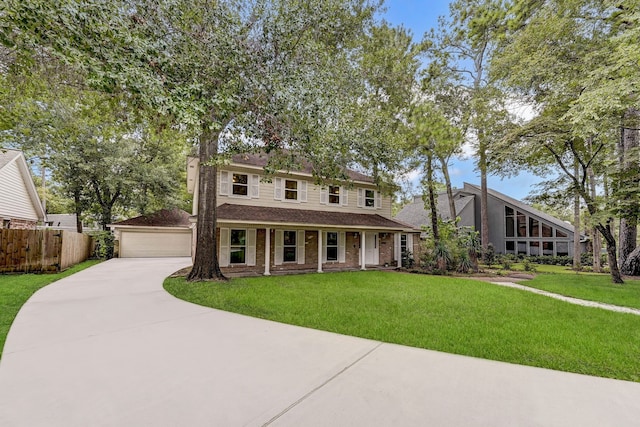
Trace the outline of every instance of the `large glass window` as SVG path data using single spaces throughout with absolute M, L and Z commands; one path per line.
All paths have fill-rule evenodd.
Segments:
M 248 175 L 244 174 L 238 174 L 234 173 L 233 175 L 232 194 L 236 195 L 247 196 L 248 194 Z
M 373 190 L 366 189 L 365 192 L 365 206 L 368 207 L 375 207 L 375 191 Z
M 542 223 L 542 237 L 552 237 L 552 227 L 545 223 Z
M 283 251 L 283 262 L 296 262 L 297 247 L 296 242 L 297 231 L 284 231 Z
M 568 242 L 557 242 L 556 245 L 556 255 L 559 256 L 568 256 L 569 254 L 569 246 Z
M 554 249 L 553 251 L 554 245 L 554 243 L 552 242 L 543 242 L 542 245 L 543 251 L 543 255 L 548 255 L 553 256 L 554 254 Z
M 518 241 L 518 255 L 526 255 L 527 253 L 527 242 L 523 241 Z
M 517 212 L 517 236 L 520 237 L 525 237 L 527 236 L 526 227 L 526 215 L 520 212 Z
M 515 237 L 515 218 L 514 211 L 513 209 L 509 207 L 505 207 L 506 230 L 506 237 Z
M 340 204 L 340 187 L 338 186 L 329 186 L 329 204 Z
M 534 218 L 530 217 L 529 220 L 529 236 L 532 237 L 540 237 L 540 225 L 538 220 Z
M 244 264 L 246 261 L 246 230 L 236 230 L 232 229 L 230 232 L 230 264 Z
M 285 180 L 285 199 L 288 200 L 297 200 L 298 198 L 298 181 L 294 180 Z
M 513 241 L 506 241 L 505 244 L 505 252 L 509 254 L 515 254 L 515 242 Z
M 532 241 L 530 242 L 529 243 L 529 255 L 533 256 L 537 256 L 541 255 L 540 252 L 540 242 L 536 241 Z
M 556 230 L 556 237 L 561 238 L 566 238 L 568 237 L 567 234 L 557 229 Z
M 327 240 L 326 244 L 327 256 L 327 261 L 338 261 L 338 232 L 327 232 Z

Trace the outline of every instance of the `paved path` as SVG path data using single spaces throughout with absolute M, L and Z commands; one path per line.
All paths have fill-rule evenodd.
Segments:
M 266 321 L 197 306 L 173 298 L 161 289 L 162 278 L 188 264 L 189 259 L 117 259 L 101 264 L 50 285 L 36 293 L 21 310 L 11 330 L 0 365 L 0 427 L 27 426 L 309 426 L 637 426 L 640 412 L 640 384 L 545 370 L 382 343 Z
M 580 299 L 566 296 L 534 288 L 508 281 L 491 281 L 490 283 L 502 286 L 514 288 L 534 293 L 556 299 L 577 305 L 603 309 L 611 311 L 640 315 L 640 309 L 633 308 L 614 305 Z

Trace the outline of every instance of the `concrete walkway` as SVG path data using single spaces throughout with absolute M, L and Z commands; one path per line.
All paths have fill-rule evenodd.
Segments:
M 640 309 L 620 306 L 570 297 L 534 288 L 508 281 L 491 281 L 490 283 L 502 286 L 518 289 L 552 298 L 573 304 L 587 307 L 598 308 L 606 310 L 637 315 L 640 315 Z
M 37 292 L 21 310 L 10 332 L 0 364 L 0 426 L 321 426 L 637 426 L 640 412 L 640 383 L 618 381 L 496 362 L 388 344 L 271 322 L 196 306 L 173 298 L 160 287 L 164 277 L 189 263 L 189 259 L 116 259 L 96 266 L 55 283 Z

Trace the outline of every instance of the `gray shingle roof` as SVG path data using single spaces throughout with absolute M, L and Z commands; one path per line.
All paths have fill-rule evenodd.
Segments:
M 374 214 L 360 214 L 343 212 L 321 211 L 285 208 L 264 207 L 228 204 L 219 205 L 217 213 L 219 221 L 231 221 L 274 224 L 301 225 L 314 225 L 344 227 L 365 227 L 398 230 L 411 230 L 412 226 Z
M 413 202 L 403 207 L 394 218 L 401 221 L 419 228 L 423 225 L 429 224 L 431 220 L 429 211 L 427 210 L 421 196 L 415 196 Z M 447 193 L 443 192 L 438 194 L 437 201 L 437 209 L 439 217 L 445 220 L 451 219 Z M 473 197 L 460 197 L 455 199 L 454 203 L 456 208 L 456 213 L 459 214 L 473 199 Z M 453 192 L 455 197 L 461 193 L 460 189 Z

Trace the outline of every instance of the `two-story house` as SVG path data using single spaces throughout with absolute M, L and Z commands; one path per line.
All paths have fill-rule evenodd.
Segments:
M 419 243 L 419 230 L 391 218 L 391 197 L 380 193 L 371 177 L 352 171 L 348 171 L 352 185 L 348 187 L 343 185 L 318 186 L 313 183 L 310 167 L 295 172 L 279 173 L 271 177 L 270 182 L 264 179 L 264 167 L 268 160 L 266 155 L 245 154 L 234 156 L 231 163 L 220 170 L 218 177 L 217 211 L 218 215 L 217 229 L 219 244 L 218 251 L 220 266 L 224 274 L 261 274 L 268 275 L 272 272 L 301 271 L 323 271 L 399 265 L 403 251 L 417 252 Z M 193 216 L 197 216 L 198 196 L 198 158 L 190 158 L 188 162 L 188 191 L 194 195 Z

